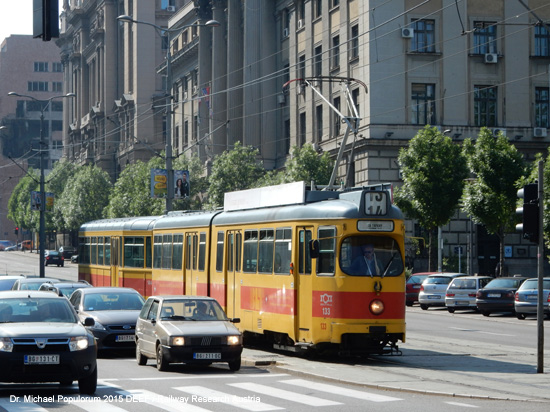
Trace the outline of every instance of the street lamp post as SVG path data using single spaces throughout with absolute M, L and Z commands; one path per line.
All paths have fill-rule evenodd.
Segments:
M 55 98 L 62 98 L 75 97 L 75 93 L 70 93 L 63 95 L 54 96 L 44 100 L 40 100 L 28 95 L 25 95 L 14 92 L 9 92 L 7 96 L 23 97 L 40 103 L 40 109 L 41 113 L 40 118 L 40 140 L 39 144 L 40 158 L 40 211 L 39 226 L 39 260 L 40 276 L 41 278 L 45 277 L 45 209 L 46 205 L 45 192 L 44 165 L 44 147 L 45 143 L 44 116 L 44 112 Z
M 184 30 L 191 27 L 217 27 L 221 24 L 215 20 L 210 20 L 203 24 L 198 23 L 181 26 L 173 29 L 163 28 L 153 23 L 137 20 L 127 15 L 119 15 L 117 20 L 127 23 L 134 23 L 147 25 L 154 28 L 162 39 L 165 35 L 167 39 L 166 68 L 166 83 L 165 90 L 167 101 L 166 124 L 165 160 L 167 180 L 166 212 L 171 211 L 174 197 L 174 172 L 172 164 L 172 95 L 171 91 L 172 85 L 172 59 L 170 39 L 170 34 L 179 34 Z

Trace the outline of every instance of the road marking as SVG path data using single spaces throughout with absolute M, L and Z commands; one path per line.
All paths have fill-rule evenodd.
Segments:
M 178 377 L 171 376 L 159 377 L 128 378 L 108 378 L 100 380 L 106 384 L 111 384 L 111 382 L 130 381 L 160 381 L 167 380 L 171 381 L 186 380 L 209 379 L 215 379 L 226 378 L 230 379 L 253 378 L 255 379 L 260 378 L 281 377 L 290 376 L 284 373 L 276 374 L 271 374 L 267 373 L 265 374 L 232 374 L 198 375 Z
M 286 384 L 298 386 L 323 392 L 331 393 L 344 396 L 375 402 L 381 402 L 398 401 L 403 399 L 398 398 L 374 394 L 352 389 L 349 389 L 337 386 L 299 379 L 290 379 L 292 380 L 278 381 Z
M 515 337 L 517 335 L 509 334 L 504 334 L 489 332 L 480 331 L 479 333 L 484 334 L 499 336 Z
M 126 397 L 132 397 L 133 402 L 146 403 L 161 409 L 171 412 L 208 412 L 208 410 L 189 403 L 190 398 L 186 397 L 165 396 L 146 390 L 125 390 L 116 392 Z
M 277 406 L 264 403 L 259 401 L 259 397 L 255 396 L 241 397 L 235 395 L 214 390 L 200 386 L 187 386 L 185 387 L 175 387 L 174 389 L 191 394 L 191 400 L 195 399 L 199 401 L 213 403 L 211 402 L 222 403 L 246 410 L 257 412 L 277 410 L 285 409 Z
M 509 334 L 504 334 L 489 332 L 487 332 L 475 329 L 467 329 L 456 327 L 449 327 L 449 329 L 451 329 L 466 332 L 476 332 L 481 334 L 485 334 L 498 336 L 502 336 L 513 337 L 517 335 Z
M 475 405 L 467 404 L 463 403 L 451 402 L 444 402 L 450 405 L 465 407 L 474 408 L 479 408 L 479 406 Z
M 320 406 L 328 406 L 339 405 L 342 403 L 328 400 L 285 390 L 278 389 L 273 387 L 252 383 L 243 382 L 243 383 L 228 384 L 228 385 L 250 391 L 256 393 L 267 395 L 295 402 L 317 407 Z
M 8 412 L 47 412 L 47 409 L 33 403 L 28 403 L 21 401 L 14 402 L 9 399 L 0 399 L 0 406 Z

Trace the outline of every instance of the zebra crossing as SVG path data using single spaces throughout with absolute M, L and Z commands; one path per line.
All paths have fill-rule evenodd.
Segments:
M 197 377 L 171 377 L 169 387 L 166 380 L 161 382 L 162 393 L 146 389 L 129 389 L 124 387 L 116 380 L 104 380 L 99 382 L 96 395 L 87 397 L 76 394 L 55 395 L 47 401 L 32 402 L 38 399 L 20 397 L 17 401 L 11 396 L 0 398 L 0 409 L 9 412 L 39 412 L 71 406 L 73 410 L 81 410 L 91 412 L 118 412 L 133 411 L 136 404 L 145 405 L 151 410 L 157 410 L 179 412 L 211 412 L 230 406 L 239 410 L 257 412 L 285 410 L 289 409 L 298 410 L 344 405 L 351 399 L 376 403 L 402 401 L 400 398 L 372 393 L 367 390 L 345 388 L 340 386 L 303 379 L 289 377 L 285 374 L 279 374 L 275 380 L 268 382 L 259 382 L 258 376 L 246 376 L 232 375 L 237 379 L 210 387 L 208 380 L 197 383 Z M 139 378 L 127 381 L 139 382 Z M 147 387 L 159 387 L 148 383 Z M 194 382 L 184 382 L 189 378 Z

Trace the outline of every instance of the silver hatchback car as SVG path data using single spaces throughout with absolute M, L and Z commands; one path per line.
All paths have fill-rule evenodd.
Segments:
M 514 305 L 515 307 L 516 317 L 519 319 L 525 319 L 526 315 L 537 315 L 538 297 L 538 278 L 531 278 L 522 283 L 522 284 L 516 292 Z M 550 278 L 546 277 L 543 280 L 543 309 L 544 315 L 548 318 L 550 318 Z
M 478 310 L 476 300 L 476 295 L 479 289 L 484 287 L 494 278 L 487 276 L 466 276 L 453 279 L 447 289 L 445 297 L 445 305 L 449 313 L 453 313 L 457 310 L 461 309 L 470 310 Z
M 459 273 L 442 272 L 429 275 L 423 282 L 419 294 L 418 300 L 422 309 L 425 310 L 432 306 L 445 307 L 445 295 L 448 286 L 455 277 L 467 276 L 467 274 Z

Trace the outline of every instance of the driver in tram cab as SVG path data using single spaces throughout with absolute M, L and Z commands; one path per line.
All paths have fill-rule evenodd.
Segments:
M 351 272 L 356 275 L 361 276 L 365 275 L 370 276 L 380 276 L 380 267 L 376 258 L 374 251 L 374 245 L 370 244 L 366 244 L 361 247 L 363 254 L 357 257 L 353 262 L 351 266 Z

